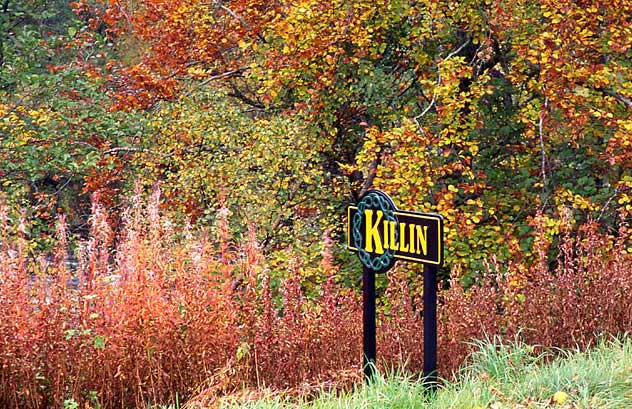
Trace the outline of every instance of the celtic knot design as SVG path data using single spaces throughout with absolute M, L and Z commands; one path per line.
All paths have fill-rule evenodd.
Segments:
M 364 212 L 367 208 L 382 211 L 386 221 L 398 221 L 394 213 L 394 207 L 386 196 L 377 192 L 368 192 L 357 205 L 358 211 L 353 215 L 352 226 L 353 230 L 352 235 L 354 247 L 358 249 L 358 254 L 363 265 L 375 271 L 379 271 L 389 267 L 392 263 L 395 255 L 393 250 L 389 249 L 379 256 L 373 256 L 364 249 L 363 242 L 363 237 L 361 229 Z M 395 227 L 395 243 L 399 238 L 398 229 Z

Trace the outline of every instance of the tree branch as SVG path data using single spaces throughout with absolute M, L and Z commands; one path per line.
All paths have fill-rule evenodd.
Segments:
M 251 106 L 257 108 L 262 109 L 266 109 L 264 104 L 249 97 L 239 90 L 237 86 L 231 81 L 229 81 L 231 87 L 233 92 L 228 94 L 228 96 L 234 97 Z
M 432 99 L 428 105 L 423 112 L 413 118 L 419 129 L 423 132 L 423 130 L 419 122 L 419 119 L 426 115 L 429 110 L 435 105 L 436 101 L 436 87 L 441 86 L 441 76 L 439 67 L 437 65 L 437 80 L 435 88 Z M 443 61 L 447 60 L 456 55 L 464 49 L 470 42 L 469 38 L 460 46 L 447 55 L 443 60 Z
M 378 156 L 369 163 L 368 170 L 368 174 L 359 193 L 358 197 L 362 197 L 372 186 L 376 175 L 377 169 L 380 163 L 379 152 Z
M 280 227 L 283 220 L 286 215 L 284 212 L 287 208 L 288 203 L 292 202 L 296 193 L 300 186 L 300 181 L 299 183 L 294 184 L 289 192 L 287 201 L 280 206 L 279 212 L 274 220 L 271 225 L 269 230 L 266 232 L 266 236 L 262 242 L 261 246 L 264 251 L 273 239 L 273 233 L 277 232 Z
M 626 106 L 627 108 L 632 109 L 632 100 L 631 100 L 611 89 L 605 88 L 599 88 L 597 89 L 603 93 L 603 94 L 614 97 L 616 100 Z
M 5 27 L 1 27 L 2 31 L 1 33 L 0 31 L 0 67 L 4 67 L 4 41 Z M 3 15 L 7 14 L 9 5 L 10 4 L 10 0 L 5 0 L 2 6 L 2 13 Z M 5 20 L 4 16 L 2 20 Z M 7 32 L 10 30 L 6 30 Z M 4 26 L 4 24 L 1 25 Z
M 605 211 L 608 207 L 611 202 L 618 194 L 620 190 L 618 189 L 620 188 L 615 188 L 615 189 L 613 193 L 608 199 L 602 208 L 599 215 L 596 220 L 598 223 L 602 217 L 603 216 Z
M 195 90 L 206 85 L 211 82 L 217 80 L 228 78 L 235 76 L 241 75 L 243 72 L 248 70 L 248 67 L 242 67 L 237 69 L 225 72 L 221 74 L 215 75 L 207 78 L 201 82 L 184 94 L 184 96 L 189 96 Z
M 220 8 L 239 21 L 247 30 L 252 32 L 254 31 L 252 27 L 244 18 L 240 16 L 228 7 L 222 4 L 219 1 L 214 3 Z M 263 36 L 259 33 L 255 33 L 255 34 L 263 43 L 267 43 L 267 42 Z
M 544 110 L 540 113 L 538 125 L 540 145 L 541 149 L 541 164 L 542 186 L 542 193 L 544 193 L 546 188 L 546 177 L 547 179 L 546 170 L 546 157 L 544 141 L 543 133 L 544 121 L 545 114 L 548 107 L 548 97 L 545 97 L 544 106 Z
M 102 155 L 113 155 L 113 154 L 129 152 L 135 153 L 137 152 L 148 153 L 159 156 L 165 157 L 165 155 L 145 148 L 131 147 L 114 147 L 101 152 Z

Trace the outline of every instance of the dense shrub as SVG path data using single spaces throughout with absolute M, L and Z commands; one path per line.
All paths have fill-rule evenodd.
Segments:
M 67 242 L 63 218 L 58 225 L 58 250 L 52 257 L 29 258 L 25 221 L 9 223 L 5 207 L 0 210 L 0 407 L 60 407 L 68 399 L 100 407 L 142 406 L 150 402 L 165 402 L 197 395 L 197 401 L 210 403 L 216 396 L 239 389 L 260 386 L 284 388 L 325 381 L 336 382 L 359 379 L 361 359 L 361 303 L 358 291 L 336 284 L 336 271 L 328 248 L 323 255 L 321 265 L 323 279 L 319 296 L 308 298 L 300 282 L 302 263 L 297 257 L 281 286 L 272 286 L 270 270 L 254 236 L 254 228 L 241 246 L 234 243 L 227 233 L 227 212 L 220 212 L 215 236 L 178 230 L 160 215 L 156 192 L 144 206 L 137 195 L 125 215 L 125 225 L 116 237 L 108 225 L 105 210 L 94 200 L 90 238 L 78 247 L 79 266 L 71 271 L 66 263 Z M 541 253 L 540 262 L 530 266 L 518 261 L 505 266 L 491 260 L 477 283 L 467 290 L 455 280 L 440 296 L 439 317 L 440 371 L 447 377 L 467 358 L 471 340 L 493 334 L 520 335 L 529 343 L 547 346 L 586 346 L 603 333 L 619 333 L 632 330 L 632 258 L 625 247 L 630 235 L 624 225 L 614 237 L 598 233 L 596 225 L 587 224 L 571 235 L 570 227 L 562 234 L 555 268 L 547 264 L 548 241 L 536 236 L 535 249 Z M 421 368 L 423 352 L 419 294 L 415 294 L 402 266 L 389 276 L 389 287 L 382 297 L 378 328 L 378 352 L 382 365 L 402 366 L 416 372 Z

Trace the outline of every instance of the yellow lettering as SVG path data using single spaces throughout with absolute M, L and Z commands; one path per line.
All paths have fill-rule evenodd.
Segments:
M 406 242 L 405 236 L 406 230 L 406 224 L 404 223 L 400 223 L 400 232 L 399 237 L 400 235 L 400 240 L 399 251 L 406 252 L 410 251 L 409 250 L 409 246 Z
M 409 224 L 409 239 L 410 247 L 409 252 L 411 253 L 415 253 L 415 242 L 414 238 L 415 234 L 414 235 L 415 229 L 415 225 L 411 224 L 410 226 Z
M 385 220 L 383 224 L 383 236 L 384 242 L 383 244 L 384 250 L 388 250 L 389 248 L 389 234 L 388 236 L 389 225 L 388 221 Z
M 399 245 L 397 241 L 395 236 L 396 232 L 396 221 L 388 221 L 386 222 L 390 224 L 390 249 L 397 251 Z
M 416 227 L 417 235 L 417 241 L 418 247 L 416 253 L 418 254 L 423 253 L 423 255 L 427 255 L 427 234 L 428 226 L 423 226 L 423 230 L 421 226 L 417 225 Z
M 379 254 L 383 254 L 384 252 L 378 230 L 379 225 L 383 215 L 383 213 L 380 209 L 376 212 L 377 218 L 374 224 L 373 221 L 373 210 L 367 209 L 365 211 L 365 242 L 366 240 L 365 249 L 368 252 L 373 252 L 373 243 L 375 240 L 375 253 Z

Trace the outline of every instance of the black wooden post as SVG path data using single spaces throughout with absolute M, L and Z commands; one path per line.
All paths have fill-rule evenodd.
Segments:
M 363 362 L 365 379 L 368 381 L 373 377 L 375 369 L 376 353 L 376 307 L 375 284 L 375 271 L 365 266 L 363 268 L 363 346 L 364 358 Z
M 424 264 L 424 284 L 423 301 L 424 307 L 423 314 L 424 336 L 424 352 L 423 373 L 425 380 L 432 389 L 437 384 L 437 322 L 436 318 L 437 312 L 437 285 L 436 281 L 437 275 L 437 266 L 428 264 Z

